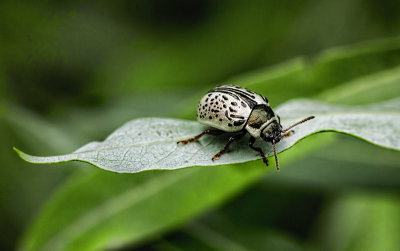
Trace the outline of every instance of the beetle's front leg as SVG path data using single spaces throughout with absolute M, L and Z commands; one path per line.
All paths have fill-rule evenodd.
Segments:
M 267 167 L 268 165 L 268 160 L 265 155 L 261 148 L 259 147 L 255 147 L 253 144 L 255 143 L 255 139 L 254 137 L 250 137 L 248 145 L 249 145 L 249 147 L 256 151 L 260 153 L 261 156 L 263 161 L 266 165 Z

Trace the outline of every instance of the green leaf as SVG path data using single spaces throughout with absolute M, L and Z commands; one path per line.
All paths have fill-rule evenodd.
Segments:
M 400 67 L 398 66 L 387 70 L 383 71 L 358 78 L 349 82 L 327 90 L 321 93 L 317 97 L 318 99 L 331 102 L 350 105 L 369 104 L 373 102 L 377 102 L 391 99 L 398 96 L 400 92 Z
M 27 238 L 23 242 L 22 250 L 97 250 L 103 248 L 115 248 L 128 242 L 136 242 L 156 231 L 164 231 L 186 221 L 211 206 L 222 202 L 236 193 L 245 186 L 252 183 L 264 173 L 266 169 L 256 166 L 244 168 L 240 167 L 189 168 L 171 172 L 161 171 L 145 172 L 135 175 L 120 175 L 108 172 L 93 172 L 85 176 L 79 175 L 60 190 L 28 233 Z M 207 183 L 207 189 L 203 185 Z M 105 189 L 98 186 L 106 186 Z
M 285 196 L 283 191 L 276 191 L 270 192 L 254 184 L 243 194 L 238 195 L 233 201 L 222 207 L 216 209 L 203 215 L 197 219 L 189 223 L 181 230 L 187 233 L 192 237 L 204 243 L 215 250 L 304 250 L 304 248 L 300 248 L 300 242 L 291 233 L 282 231 L 271 223 L 272 219 L 279 218 L 284 215 L 279 212 L 282 209 L 280 203 L 288 203 L 288 199 L 292 205 L 296 205 L 296 197 L 301 193 L 297 191 L 292 192 L 290 196 Z M 274 176 L 272 172 L 265 176 Z M 268 208 L 268 213 L 263 209 Z M 269 215 L 271 221 L 267 220 Z M 231 246 L 231 248 L 223 248 L 227 247 Z
M 55 152 L 70 151 L 80 145 L 76 143 L 76 138 L 67 135 L 59 128 L 50 123 L 31 111 L 15 105 L 8 105 L 4 117 L 4 121 L 12 126 L 18 136 L 23 140 L 25 144 L 37 150 L 50 149 L 55 149 Z M 47 139 L 51 138 L 51 140 Z
M 280 103 L 286 100 L 302 97 L 310 97 L 326 91 L 344 83 L 358 79 L 361 83 L 364 77 L 380 73 L 398 66 L 400 63 L 400 38 L 392 38 L 365 42 L 341 47 L 332 48 L 316 55 L 315 57 L 310 57 L 304 56 L 296 58 L 269 69 L 263 69 L 256 72 L 248 73 L 232 79 L 230 83 L 239 83 L 259 93 L 262 93 L 275 103 Z M 393 72 L 384 78 L 399 78 L 397 73 Z M 335 95 L 323 96 L 337 102 L 342 100 L 336 99 Z M 350 93 L 346 96 L 352 96 L 354 90 L 350 90 Z M 343 90 L 348 91 L 345 86 Z
M 399 244 L 400 218 L 400 201 L 398 197 L 384 194 L 375 195 L 371 195 L 356 193 L 351 193 L 343 196 L 333 203 L 330 208 L 327 208 L 320 218 L 320 224 L 324 226 L 316 236 L 320 243 L 320 249 L 339 250 L 398 250 Z
M 292 251 L 303 250 L 295 240 L 284 234 L 270 229 L 265 229 L 246 227 L 238 227 L 231 223 L 223 222 L 217 222 L 213 225 L 205 224 L 204 223 L 195 221 L 188 225 L 185 229 L 193 238 L 197 239 L 215 250 L 236 250 L 240 251 L 253 250 L 288 250 Z
M 182 146 L 175 143 L 179 140 L 190 138 L 200 133 L 206 128 L 196 122 L 173 119 L 145 118 L 131 121 L 115 131 L 104 142 L 92 142 L 69 154 L 57 156 L 43 157 L 32 156 L 15 149 L 24 160 L 34 163 L 51 163 L 78 160 L 87 162 L 106 170 L 123 173 L 132 173 L 155 169 L 176 169 L 191 166 L 206 166 L 237 163 L 258 159 L 259 155 L 253 151 L 242 141 L 232 146 L 232 151 L 224 155 L 218 160 L 212 162 L 211 157 L 221 149 L 227 141 L 227 137 L 206 136 L 198 142 Z M 400 99 L 395 99 L 387 102 L 365 106 L 353 107 L 336 106 L 314 101 L 306 100 L 291 101 L 277 108 L 277 112 L 282 118 L 282 124 L 285 128 L 307 116 L 314 115 L 316 118 L 298 126 L 292 136 L 285 138 L 277 144 L 277 151 L 281 152 L 293 146 L 297 141 L 314 133 L 322 131 L 335 131 L 350 134 L 380 146 L 392 149 L 400 150 Z M 261 141 L 259 143 L 269 156 L 273 155 L 272 145 Z
M 362 95 L 365 93 L 353 93 L 361 88 L 354 88 L 347 93 L 347 83 L 356 80 L 363 81 L 370 77 L 376 76 L 373 80 L 378 80 L 380 74 L 385 74 L 383 81 L 392 78 L 398 78 L 398 72 L 390 72 L 390 70 L 400 65 L 400 37 L 374 40 L 345 46 L 332 48 L 321 52 L 312 57 L 306 56 L 301 56 L 275 65 L 262 68 L 236 76 L 228 79 L 227 83 L 232 83 L 247 87 L 252 90 L 267 96 L 271 103 L 275 104 L 279 104 L 291 99 L 306 98 L 313 98 L 323 92 L 324 95 L 318 97 L 324 101 L 347 102 L 349 97 L 352 99 L 353 94 Z M 194 99 L 189 100 L 182 107 L 177 115 L 186 118 L 193 118 L 193 108 L 201 96 L 200 94 Z M 384 100 L 376 100 L 375 95 L 379 98 L 382 91 L 387 91 L 388 84 L 382 89 L 377 89 L 373 91 L 374 95 L 367 94 L 364 98 L 369 98 L 368 103 Z M 336 86 L 341 86 L 339 97 L 334 93 L 332 94 L 330 90 L 334 91 Z M 387 93 L 382 93 L 385 95 L 392 94 L 398 94 L 393 90 Z M 343 91 L 348 95 L 343 95 Z

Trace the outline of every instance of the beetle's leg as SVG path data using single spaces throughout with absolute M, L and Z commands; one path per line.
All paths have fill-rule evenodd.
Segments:
M 290 131 L 283 134 L 281 134 L 281 138 L 283 138 L 291 136 L 293 133 L 294 135 L 294 130 L 290 130 Z
M 231 143 L 235 141 L 236 140 L 238 140 L 244 136 L 247 132 L 248 131 L 243 131 L 243 132 L 234 136 L 230 137 L 227 143 L 223 149 L 212 157 L 212 160 L 219 159 L 221 155 L 223 155 L 228 149 Z
M 198 141 L 200 138 L 206 134 L 214 135 L 218 135 L 224 133 L 224 131 L 218 130 L 208 129 L 198 135 L 192 138 L 185 140 L 179 141 L 176 143 L 183 145 L 194 141 Z
M 261 156 L 264 163 L 268 166 L 268 159 L 266 158 L 264 153 L 261 148 L 253 146 L 254 142 L 255 144 L 255 139 L 254 137 L 250 137 L 248 145 L 249 145 L 249 147 L 256 151 L 260 153 Z

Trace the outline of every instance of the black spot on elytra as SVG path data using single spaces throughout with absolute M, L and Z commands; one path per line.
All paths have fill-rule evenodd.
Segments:
M 209 116 L 210 121 L 212 118 L 212 116 Z
M 208 102 L 209 98 L 206 98 L 205 102 Z
M 216 105 L 218 105 L 218 101 L 216 101 Z
M 210 101 L 212 102 L 213 100 L 214 102 L 214 98 L 213 97 Z
M 209 97 L 213 94 L 208 94 L 207 96 Z
M 206 107 L 209 105 L 207 104 L 203 105 Z
M 230 127 L 232 127 L 232 124 L 230 123 L 227 125 Z
M 222 122 L 222 118 L 220 118 L 219 121 Z
M 231 102 L 231 105 L 236 106 L 237 106 L 237 103 L 235 102 Z
M 230 117 L 233 118 L 244 119 L 244 117 L 239 115 L 231 114 Z
M 238 112 L 235 110 L 231 107 L 229 107 L 230 112 Z
M 233 120 L 229 117 L 228 112 L 229 111 L 225 111 L 225 115 L 227 119 L 228 118 L 229 120 Z
M 215 117 L 218 117 L 220 115 L 216 114 Z
M 228 98 L 224 95 L 222 96 L 224 100 L 228 100 Z
M 224 104 L 223 107 L 224 108 L 228 107 Z

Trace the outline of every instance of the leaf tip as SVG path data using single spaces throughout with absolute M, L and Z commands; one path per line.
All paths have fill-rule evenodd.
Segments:
M 30 155 L 25 153 L 17 148 L 17 147 L 14 146 L 13 149 L 18 155 L 19 157 L 25 161 L 33 163 L 33 160 L 32 162 L 31 157 L 34 157 Z
M 22 158 L 21 154 L 22 156 L 24 153 L 16 147 L 14 146 L 13 145 L 13 150 Z

